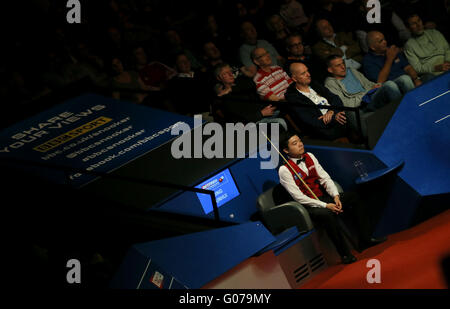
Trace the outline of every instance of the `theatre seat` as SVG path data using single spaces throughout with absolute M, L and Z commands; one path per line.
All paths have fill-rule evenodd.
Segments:
M 298 202 L 294 201 L 287 191 L 284 188 L 280 183 L 274 187 L 271 188 L 260 195 L 257 200 L 257 206 L 261 214 L 262 220 L 266 227 L 275 235 L 276 235 L 291 227 L 296 226 L 300 232 L 307 232 L 312 230 L 314 226 L 306 209 L 303 205 Z M 339 184 L 335 182 L 339 192 L 343 192 L 342 188 Z

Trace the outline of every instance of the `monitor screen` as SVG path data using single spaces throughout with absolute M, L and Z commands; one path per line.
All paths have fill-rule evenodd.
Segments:
M 236 197 L 240 194 L 237 187 L 235 182 L 229 170 L 230 169 L 225 169 L 196 186 L 195 188 L 210 190 L 214 191 L 217 204 L 218 207 L 220 207 Z M 210 195 L 206 194 L 196 193 L 199 200 L 206 215 L 207 214 L 213 211 L 212 201 Z

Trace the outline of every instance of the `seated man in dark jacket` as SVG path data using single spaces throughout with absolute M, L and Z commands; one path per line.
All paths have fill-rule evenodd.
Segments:
M 188 115 L 201 114 L 205 113 L 205 116 L 209 114 L 213 93 L 204 90 L 206 89 L 208 84 L 206 75 L 200 71 L 193 71 L 191 67 L 191 63 L 188 57 L 184 53 L 180 53 L 175 58 L 175 63 L 177 71 L 177 75 L 169 81 L 169 98 L 177 113 Z
M 330 106 L 344 106 L 339 97 L 330 92 L 328 89 L 318 83 L 311 80 L 311 76 L 306 66 L 302 63 L 292 63 L 290 69 L 294 83 L 290 85 L 284 96 L 288 102 L 286 106 L 291 115 L 295 115 L 302 124 L 306 134 L 315 137 L 330 140 L 335 140 L 346 136 L 347 128 L 346 116 L 344 111 L 340 111 L 330 110 L 325 107 Z M 322 109 L 299 106 L 290 103 L 300 103 L 310 105 L 321 105 L 325 108 Z
M 215 88 L 217 98 L 216 102 L 213 106 L 213 113 L 216 115 L 221 113 L 222 122 L 241 122 L 245 123 L 252 122 L 258 123 L 263 122 L 277 122 L 287 131 L 287 126 L 286 121 L 280 117 L 279 113 L 274 106 L 265 102 L 261 101 L 256 93 L 256 86 L 251 78 L 244 76 L 234 77 L 231 67 L 227 64 L 223 63 L 216 66 L 215 71 L 216 78 L 219 82 Z

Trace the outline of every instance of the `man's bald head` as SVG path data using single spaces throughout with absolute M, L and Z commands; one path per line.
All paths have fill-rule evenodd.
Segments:
M 368 47 L 376 53 L 380 53 L 381 54 L 386 52 L 387 47 L 387 43 L 384 36 L 381 32 L 377 31 L 370 31 L 367 35 L 367 39 L 366 37 Z
M 300 70 L 305 69 L 303 68 L 307 66 L 306 65 L 300 62 L 293 62 L 290 66 L 289 68 L 291 73 L 292 74 L 299 71 Z
M 290 65 L 290 70 L 293 81 L 298 85 L 304 86 L 308 86 L 310 84 L 311 80 L 311 76 L 308 70 L 307 66 L 302 63 L 298 62 L 295 62 Z

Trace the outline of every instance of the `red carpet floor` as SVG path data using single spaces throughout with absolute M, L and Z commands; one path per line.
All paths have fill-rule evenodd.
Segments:
M 442 259 L 450 254 L 450 210 L 443 213 L 407 230 L 389 236 L 386 242 L 366 250 L 361 253 L 353 252 L 359 261 L 349 265 L 333 265 L 304 284 L 301 288 L 308 289 L 444 289 L 448 288 L 442 270 L 441 263 Z M 381 283 L 367 283 L 367 273 L 373 268 L 365 266 L 370 259 L 378 259 L 380 264 Z

